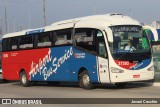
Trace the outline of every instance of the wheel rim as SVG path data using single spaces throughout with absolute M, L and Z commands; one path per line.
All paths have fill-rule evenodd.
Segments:
M 83 77 L 83 84 L 86 86 L 88 86 L 90 82 L 90 79 L 88 75 L 86 73 Z
M 25 84 L 27 80 L 26 75 L 22 75 L 22 83 Z

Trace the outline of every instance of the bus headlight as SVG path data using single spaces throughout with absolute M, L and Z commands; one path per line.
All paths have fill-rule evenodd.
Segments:
M 111 72 L 114 73 L 124 73 L 124 71 L 120 69 L 113 67 L 111 67 Z
M 152 66 L 146 70 L 150 71 L 154 71 L 155 70 L 155 66 Z

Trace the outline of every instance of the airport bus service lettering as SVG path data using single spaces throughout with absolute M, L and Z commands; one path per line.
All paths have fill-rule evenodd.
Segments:
M 38 72 L 39 74 L 44 76 L 44 80 L 46 81 L 49 76 L 55 73 L 56 73 L 56 72 L 61 65 L 66 61 L 73 55 L 73 50 L 71 46 L 70 50 L 65 50 L 65 52 L 63 56 L 59 58 L 55 57 L 53 59 L 51 55 L 51 51 L 49 48 L 48 54 L 46 56 L 45 55 L 43 59 L 40 58 L 39 60 L 39 64 L 37 64 L 33 62 L 32 61 L 31 68 L 30 73 L 29 73 L 31 78 L 31 76 L 34 77 Z M 47 64 L 51 63 L 53 65 L 49 67 L 49 70 L 46 66 L 46 64 Z

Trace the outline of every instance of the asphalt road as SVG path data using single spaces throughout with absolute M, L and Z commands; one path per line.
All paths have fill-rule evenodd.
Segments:
M 20 82 L 13 82 L 11 83 L 5 83 L 0 84 L 0 98 L 9 98 L 7 97 L 14 98 L 159 98 L 160 96 L 160 87 L 146 86 L 145 84 L 139 83 L 133 83 L 126 86 L 125 88 L 121 89 L 117 89 L 115 86 L 111 85 L 105 86 L 107 85 L 100 85 L 95 88 L 97 89 L 89 90 L 85 90 L 78 87 L 78 85 L 74 84 L 76 85 L 65 83 L 63 83 L 57 86 L 52 86 L 44 83 L 35 85 L 30 87 L 23 87 L 18 83 Z
M 149 86 L 143 83 L 134 83 L 128 84 L 125 88 L 121 89 L 117 89 L 114 85 L 99 85 L 95 88 L 97 89 L 90 90 L 86 90 L 79 88 L 77 84 L 63 83 L 57 86 L 53 86 L 43 83 L 35 84 L 34 86 L 28 87 L 24 87 L 20 86 L 19 82 L 12 82 L 10 83 L 0 83 L 0 98 L 160 98 L 160 87 L 157 87 Z M 90 107 L 97 107 L 97 105 L 84 105 L 80 104 L 82 105 L 52 105 L 53 106 L 52 107 L 56 106 L 61 107 L 65 106 L 66 107 L 76 107 L 74 106 L 80 107 L 78 106 L 85 107 L 83 106 Z M 109 106 L 114 107 L 114 106 L 123 107 L 128 107 L 128 105 L 107 105 L 107 107 Z M 159 105 L 157 105 L 139 105 L 142 107 L 155 107 Z M 98 105 L 98 107 L 106 107 L 106 105 Z M 51 106 L 51 105 L 45 105 L 45 107 Z M 134 107 L 136 105 L 129 105 Z

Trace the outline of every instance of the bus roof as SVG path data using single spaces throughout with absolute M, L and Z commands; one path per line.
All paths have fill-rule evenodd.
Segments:
M 54 23 L 49 26 L 43 27 L 44 28 L 32 29 L 25 30 L 18 32 L 12 33 L 4 35 L 3 38 L 7 38 L 12 37 L 24 35 L 34 34 L 44 32 L 56 30 L 61 29 L 69 28 L 73 27 L 76 22 L 75 28 L 84 28 L 82 27 L 91 28 L 95 28 L 103 30 L 107 27 L 109 26 L 124 25 L 142 25 L 139 22 L 127 16 L 125 16 L 121 14 L 106 14 L 104 15 L 97 15 L 84 17 L 78 18 L 67 20 L 61 21 Z

